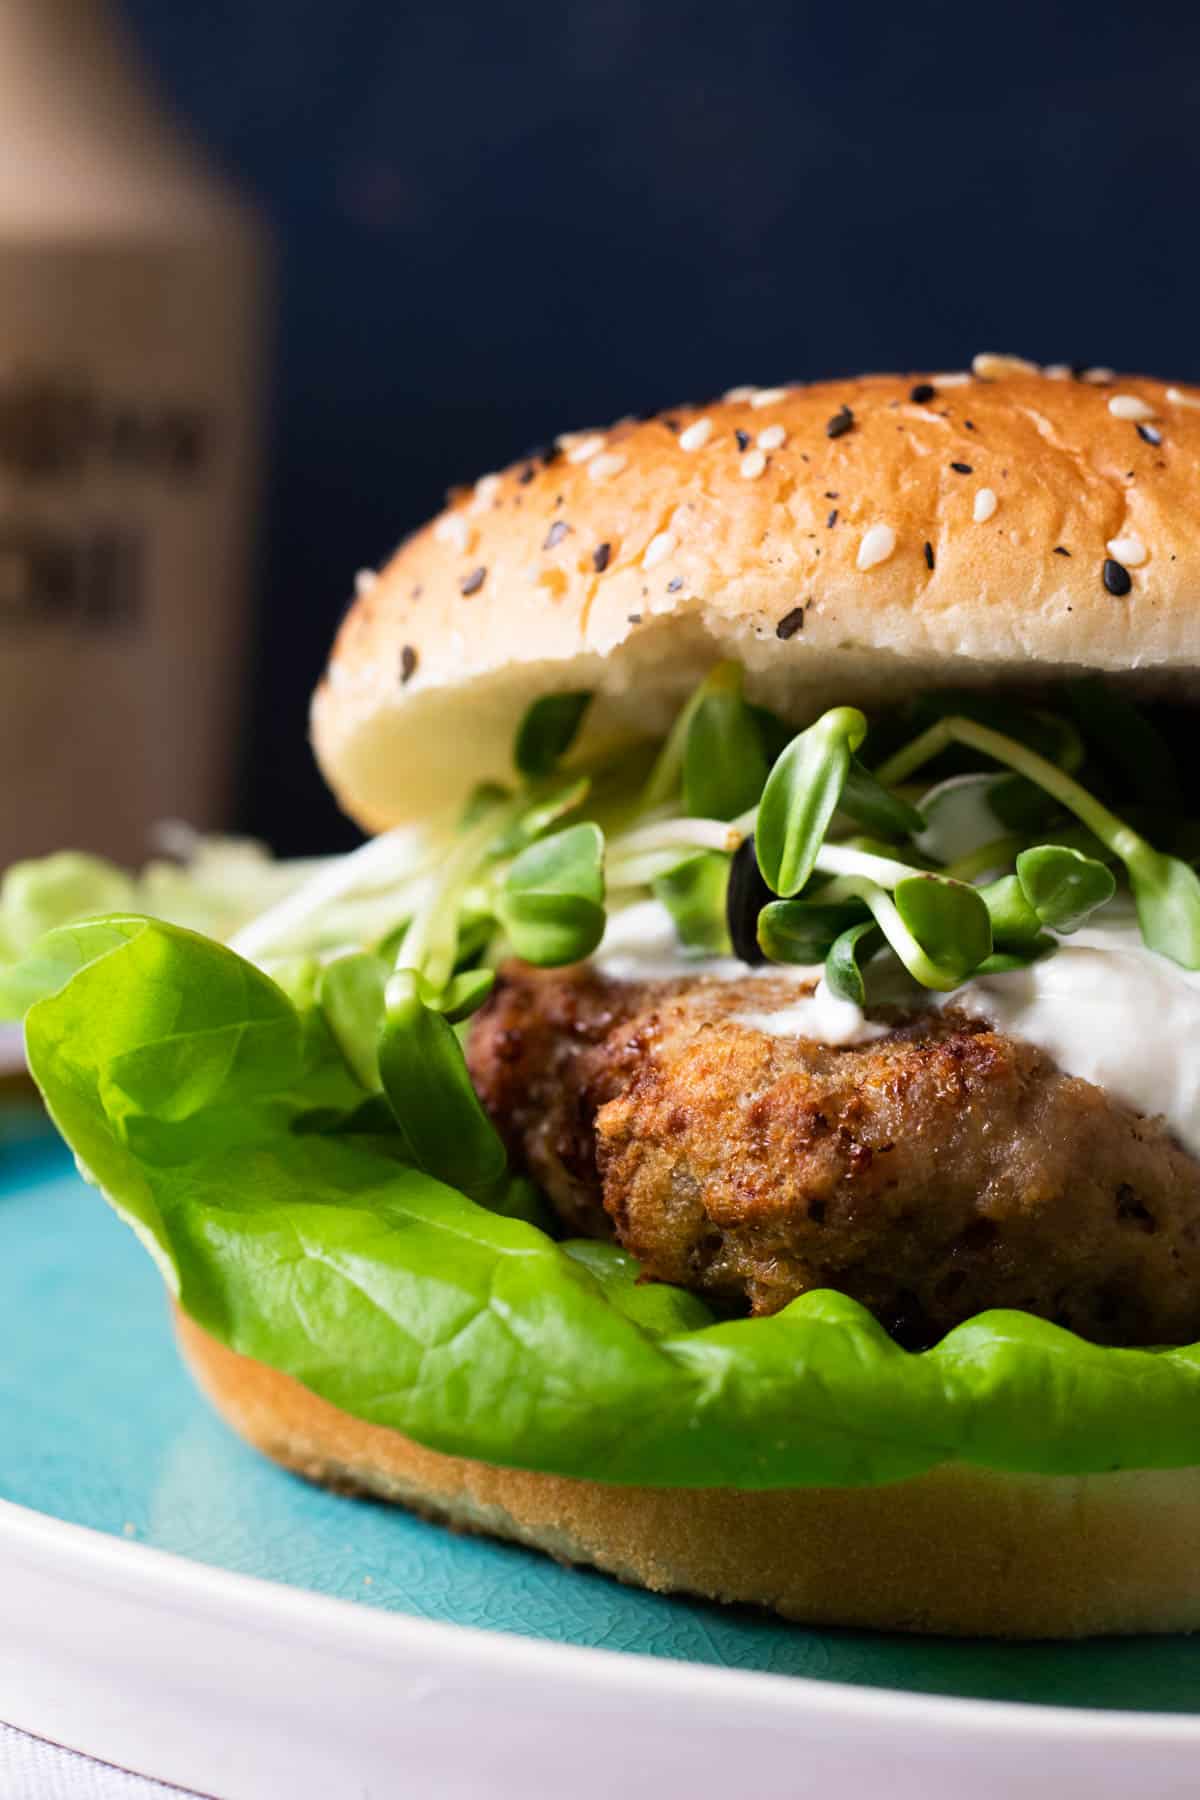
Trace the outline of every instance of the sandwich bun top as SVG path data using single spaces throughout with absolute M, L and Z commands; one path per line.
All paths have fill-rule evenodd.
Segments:
M 694 682 L 722 656 L 744 664 L 749 695 L 798 722 L 836 701 L 870 705 L 929 686 L 1034 681 L 1084 669 L 1134 672 L 1147 689 L 1181 688 L 1200 664 L 1200 390 L 1102 371 L 1042 370 L 1015 357 L 977 356 L 971 374 L 870 376 L 787 388 L 734 390 L 721 400 L 571 435 L 452 496 L 445 512 L 403 544 L 379 575 L 362 577 L 312 705 L 316 757 L 344 808 L 374 830 L 454 806 L 476 781 L 503 776 L 520 712 L 541 693 L 568 688 L 595 691 L 581 749 L 664 731 Z

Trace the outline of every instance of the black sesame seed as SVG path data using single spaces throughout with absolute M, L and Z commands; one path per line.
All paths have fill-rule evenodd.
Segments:
M 415 601 L 421 598 L 423 593 L 423 585 L 418 583 L 411 589 L 411 599 Z
M 933 547 L 931 541 L 925 540 L 923 547 L 924 559 L 929 570 L 933 570 L 935 566 L 935 560 Z
M 550 466 L 560 459 L 564 453 L 560 446 L 554 444 L 542 448 L 539 453 L 540 459 L 544 466 Z
M 669 593 L 675 593 L 681 590 L 683 582 L 681 577 L 676 576 L 668 582 L 666 591 Z
M 1070 366 L 1070 372 L 1073 379 L 1078 380 L 1083 380 L 1090 365 L 1079 363 L 1075 363 Z
M 407 683 L 415 672 L 418 661 L 418 654 L 414 646 L 405 644 L 402 648 L 400 662 L 400 677 L 402 685 Z
M 1065 557 L 1070 557 L 1071 553 L 1068 549 L 1061 545 L 1054 546 L 1054 554 Z
M 485 566 L 479 566 L 461 579 L 459 584 L 461 595 L 470 596 L 478 592 L 484 584 L 487 571 Z
M 828 420 L 825 427 L 826 435 L 835 439 L 847 433 L 854 428 L 855 421 L 854 416 L 848 405 L 843 405 L 836 414 Z
M 835 500 L 839 498 L 839 492 L 835 490 L 825 490 L 824 497 L 831 500 Z
M 1123 597 L 1131 591 L 1132 579 L 1127 569 L 1113 558 L 1106 558 L 1103 567 L 1103 575 L 1104 585 L 1108 592 L 1117 597 Z
M 565 520 L 560 519 L 553 522 L 550 527 L 543 544 L 543 550 L 550 550 L 556 547 L 571 529 Z
M 627 616 L 628 622 L 635 625 L 641 623 L 643 615 L 640 613 L 632 613 Z
M 606 541 L 598 545 L 593 551 L 592 558 L 594 568 L 597 573 L 602 573 L 608 566 L 611 554 L 611 544 Z
M 536 472 L 536 465 L 531 461 L 522 469 L 517 478 L 520 485 L 527 485 L 532 481 Z
M 976 428 L 973 421 L 969 419 L 964 419 L 963 423 L 965 428 L 969 430 L 974 431 Z
M 750 445 L 750 434 L 741 428 L 735 431 L 735 437 L 739 451 L 744 453 Z
M 949 465 L 954 472 L 964 475 L 969 475 L 973 473 L 973 466 L 964 462 L 954 461 Z
M 910 391 L 910 400 L 913 404 L 922 405 L 927 403 L 935 397 L 936 389 L 932 383 L 917 383 Z
M 677 433 L 680 429 L 680 422 L 678 418 L 672 415 L 662 414 L 661 421 L 664 426 L 673 433 Z
M 1155 446 L 1160 445 L 1162 441 L 1161 432 L 1154 426 L 1143 423 L 1138 423 L 1136 428 L 1139 436 L 1146 442 Z
M 781 641 L 789 639 L 802 629 L 804 624 L 804 607 L 800 605 L 792 609 L 780 619 L 776 626 L 776 635 Z
M 833 528 L 836 524 L 838 516 L 838 510 L 835 506 L 828 514 L 826 523 L 828 528 Z

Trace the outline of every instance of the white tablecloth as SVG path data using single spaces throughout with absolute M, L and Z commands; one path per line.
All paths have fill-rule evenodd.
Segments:
M 0 1800 L 201 1800 L 184 1790 L 145 1779 L 30 1736 L 0 1722 Z

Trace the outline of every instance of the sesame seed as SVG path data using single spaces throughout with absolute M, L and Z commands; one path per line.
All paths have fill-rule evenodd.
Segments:
M 669 593 L 675 593 L 681 590 L 683 583 L 682 578 L 677 576 L 668 581 L 666 591 Z
M 533 462 L 528 462 L 521 470 L 517 477 L 518 483 L 523 486 L 529 484 L 534 478 L 536 471 L 536 464 Z
M 1169 402 L 1189 408 L 1200 409 L 1200 394 L 1186 392 L 1176 387 L 1172 386 L 1166 389 L 1166 398 Z
M 1111 397 L 1108 402 L 1108 409 L 1113 416 L 1123 420 L 1133 421 L 1153 419 L 1155 415 L 1154 409 L 1139 396 L 1128 394 L 1118 394 Z
M 438 542 L 448 545 L 460 554 L 466 551 L 470 542 L 471 532 L 466 520 L 460 513 L 446 513 L 438 519 L 433 528 L 433 535 Z
M 739 451 L 744 452 L 749 448 L 751 440 L 749 433 L 741 429 L 735 430 L 735 438 Z
M 862 571 L 868 570 L 889 558 L 896 547 L 896 533 L 892 527 L 884 523 L 878 523 L 869 527 L 860 541 L 856 561 L 857 568 Z
M 1054 363 L 1043 367 L 1042 374 L 1048 378 L 1058 380 L 1070 379 L 1072 374 L 1070 365 L 1063 363 Z
M 606 452 L 595 457 L 588 463 L 588 474 L 593 481 L 603 481 L 620 473 L 626 466 L 628 458 L 622 453 L 616 452 Z
M 642 556 L 642 567 L 647 570 L 654 568 L 673 554 L 677 547 L 678 540 L 673 533 L 664 531 L 657 534 L 651 539 Z
M 935 559 L 933 547 L 931 542 L 926 540 L 923 545 L 923 555 L 928 569 L 931 571 L 935 568 Z
M 567 522 L 561 519 L 553 522 L 543 543 L 543 550 L 551 550 L 559 544 L 571 529 Z
M 754 479 L 762 475 L 767 465 L 767 456 L 761 449 L 755 449 L 742 457 L 739 468 L 740 476 L 745 479 Z
M 608 541 L 598 544 L 591 555 L 594 568 L 597 573 L 602 573 L 607 569 L 611 555 L 611 545 Z
M 575 464 L 588 461 L 604 449 L 606 438 L 601 434 L 588 434 L 580 438 L 573 438 L 569 441 L 560 438 L 559 443 L 565 451 L 569 462 Z
M 626 616 L 629 623 L 636 625 L 641 623 L 643 615 L 640 613 L 631 613 Z
M 919 405 L 925 404 L 935 398 L 936 390 L 932 383 L 926 382 L 914 384 L 910 392 L 909 398 L 911 403 Z
M 998 499 L 993 489 L 985 487 L 978 490 L 974 498 L 973 511 L 974 522 L 983 523 L 991 519 L 997 509 Z
M 827 528 L 833 528 L 836 524 L 838 517 L 838 508 L 831 509 L 827 517 L 826 524 Z
M 496 497 L 501 485 L 501 478 L 497 473 L 483 475 L 476 483 L 470 509 L 474 514 L 484 511 Z
M 787 431 L 782 425 L 777 424 L 766 428 L 758 434 L 756 442 L 760 450 L 768 452 L 780 449 L 787 441 Z
M 1103 580 L 1106 590 L 1116 597 L 1123 597 L 1131 591 L 1132 580 L 1127 570 L 1116 560 L 1109 558 L 1103 563 Z
M 971 379 L 969 373 L 962 371 L 948 372 L 935 375 L 931 378 L 936 389 L 966 385 Z
M 1147 549 L 1142 539 L 1133 533 L 1128 533 L 1109 540 L 1106 546 L 1111 556 L 1119 563 L 1128 567 L 1138 567 L 1147 560 Z
M 1138 423 L 1136 429 L 1139 436 L 1146 442 L 1156 447 L 1162 444 L 1162 436 L 1160 431 L 1156 426 L 1144 423 Z
M 1106 385 L 1115 379 L 1115 371 L 1107 366 L 1093 366 L 1084 368 L 1079 371 L 1078 378 L 1083 381 L 1095 385 Z
M 778 387 L 759 389 L 749 397 L 749 404 L 756 409 L 778 404 L 787 397 L 787 389 Z
M 1069 558 L 1071 554 L 1067 548 L 1061 545 L 1054 546 L 1054 554 Z
M 407 684 L 412 677 L 416 669 L 418 661 L 418 654 L 414 646 L 407 644 L 402 647 L 400 663 L 400 677 L 402 685 Z
M 953 471 L 963 475 L 969 475 L 973 473 L 973 467 L 965 462 L 957 461 L 952 461 L 949 466 Z
M 699 450 L 707 443 L 714 429 L 712 418 L 705 417 L 695 421 L 681 432 L 678 439 L 680 448 L 687 452 Z
M 836 439 L 852 430 L 855 424 L 854 416 L 849 406 L 844 404 L 826 423 L 825 430 L 828 437 Z
M 752 385 L 742 385 L 731 388 L 725 392 L 723 397 L 726 402 L 735 403 L 743 403 L 751 400 L 758 390 Z
M 354 586 L 355 594 L 360 597 L 371 591 L 378 581 L 377 571 L 367 568 L 358 570 L 354 579 Z
M 786 641 L 802 629 L 804 624 L 804 609 L 802 605 L 794 608 L 784 615 L 776 625 L 775 634 L 778 639 Z
M 982 379 L 996 379 L 1015 374 L 1036 374 L 1040 372 L 1040 365 L 1015 355 L 992 353 L 979 353 L 973 359 L 972 366 L 973 374 Z
M 468 597 L 478 592 L 482 587 L 486 578 L 486 567 L 479 566 L 460 580 L 459 587 L 463 596 Z

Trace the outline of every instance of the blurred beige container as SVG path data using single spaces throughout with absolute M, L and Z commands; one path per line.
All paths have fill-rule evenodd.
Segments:
M 253 215 L 209 173 L 151 96 L 114 12 L 101 0 L 0 0 L 0 863 L 66 846 L 99 850 L 131 863 L 145 857 L 152 823 L 172 814 L 204 827 L 227 823 L 239 709 L 260 398 L 262 235 Z

